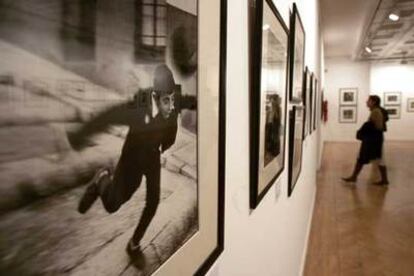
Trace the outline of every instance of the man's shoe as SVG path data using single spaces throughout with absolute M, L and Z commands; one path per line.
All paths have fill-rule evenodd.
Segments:
M 103 176 L 108 175 L 109 173 L 107 169 L 101 169 L 96 172 L 94 176 L 89 183 L 79 203 L 78 208 L 78 212 L 82 214 L 86 213 L 97 199 L 99 195 L 99 190 L 98 185 Z
M 347 182 L 356 182 L 357 180 L 357 178 L 352 176 L 350 177 L 344 178 L 340 178 L 344 181 Z
M 126 250 L 134 266 L 138 268 L 138 269 L 142 269 L 144 268 L 146 263 L 145 259 L 145 255 L 143 253 L 139 244 L 135 246 L 132 239 L 128 242 Z

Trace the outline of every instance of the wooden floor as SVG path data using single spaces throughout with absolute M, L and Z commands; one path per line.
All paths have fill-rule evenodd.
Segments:
M 358 149 L 358 143 L 329 143 L 325 144 L 321 171 L 318 175 L 317 193 L 304 275 L 341 275 L 410 276 L 414 275 L 414 143 L 408 142 L 387 142 L 385 146 L 386 161 L 389 171 L 390 184 L 388 188 L 375 186 L 370 184 L 379 175 L 371 165 L 365 166 L 356 185 L 345 185 L 339 177 L 349 175 L 352 170 Z

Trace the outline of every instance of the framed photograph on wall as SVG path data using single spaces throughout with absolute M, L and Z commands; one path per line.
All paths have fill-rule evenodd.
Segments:
M 401 92 L 384 92 L 384 105 L 401 105 Z
M 384 106 L 385 109 L 388 113 L 389 119 L 400 119 L 401 115 L 401 106 L 397 106 L 399 105 L 395 106 Z
M 314 74 L 313 83 L 313 114 L 312 127 L 313 131 L 316 130 L 316 126 L 318 110 L 318 100 L 320 96 L 319 95 L 319 85 L 318 80 Z
M 339 109 L 339 122 L 342 123 L 356 123 L 357 121 L 357 107 L 355 106 L 340 106 Z
M 289 113 L 289 161 L 288 184 L 288 196 L 291 196 L 293 191 L 295 187 L 301 171 L 302 165 L 302 146 L 303 141 L 302 137 L 303 131 L 303 118 L 304 114 L 303 111 L 303 107 L 299 106 L 293 106 L 293 109 Z
M 305 33 L 304 29 L 299 12 L 295 3 L 293 3 L 293 8 L 292 12 L 290 16 L 290 29 L 289 42 L 289 101 L 296 103 L 301 103 L 303 100 L 303 74 L 305 67 Z
M 310 84 L 309 107 L 310 105 L 309 112 L 309 134 L 312 134 L 313 130 L 313 124 L 314 108 L 314 88 L 315 76 L 313 72 L 310 72 Z
M 408 98 L 407 101 L 407 112 L 414 112 L 414 98 Z
M 226 22 L 227 6 L 225 0 L 167 1 L 66 1 L 45 0 L 36 2 L 36 9 L 26 1 L 16 1 L 7 5 L 0 5 L 0 34 L 3 59 L 10 61 L 0 63 L 0 76 L 7 75 L 10 80 L 7 85 L 14 96 L 3 98 L 0 113 L 2 133 L 0 143 L 11 150 L 0 152 L 2 167 L 1 178 L 8 185 L 2 185 L 0 201 L 0 237 L 0 254 L 2 275 L 204 275 L 224 248 L 224 197 Z M 32 46 L 34 37 L 41 37 L 36 46 Z
M 339 91 L 339 104 L 340 106 L 351 105 L 357 105 L 358 95 L 358 88 L 340 88 Z
M 250 118 L 251 122 L 250 175 L 250 207 L 254 209 L 284 169 L 287 92 L 286 86 L 288 62 L 287 58 L 288 46 L 288 30 L 272 1 L 268 0 L 259 0 L 252 11 L 256 20 L 254 31 L 251 35 L 253 41 L 251 51 L 251 60 L 253 68 L 251 78 L 251 109 Z
M 304 111 L 304 117 L 303 115 L 304 121 L 304 128 L 303 139 L 304 139 L 310 134 L 311 116 L 310 116 L 312 111 L 311 98 L 311 84 L 312 86 L 311 79 L 311 74 L 308 68 L 309 67 L 306 67 L 304 73 L 303 95 L 304 103 L 303 101 Z

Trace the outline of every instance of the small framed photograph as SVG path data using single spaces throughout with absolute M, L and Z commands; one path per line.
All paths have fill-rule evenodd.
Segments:
M 290 26 L 289 31 L 291 35 L 289 35 L 289 71 L 289 100 L 294 103 L 302 103 L 303 99 L 303 81 L 305 66 L 305 33 L 300 14 L 295 3 L 293 3 L 293 10 L 290 16 Z
M 408 98 L 407 101 L 407 112 L 414 112 L 414 98 Z
M 340 88 L 339 91 L 339 99 L 340 97 L 339 105 L 357 105 L 358 89 L 356 88 Z
M 401 105 L 401 93 L 399 92 L 385 92 L 384 95 L 384 105 Z
M 397 105 L 398 106 L 386 106 L 384 107 L 388 113 L 389 118 L 392 119 L 400 119 L 401 115 L 401 107 Z
M 356 123 L 357 119 L 357 107 L 355 106 L 341 106 L 339 109 L 339 122 L 342 123 Z

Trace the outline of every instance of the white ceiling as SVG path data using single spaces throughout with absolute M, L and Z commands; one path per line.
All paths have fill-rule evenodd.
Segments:
M 361 38 L 365 32 L 368 24 L 376 9 L 380 0 L 321 0 L 322 29 L 324 41 L 325 57 L 347 56 L 351 58 L 355 56 L 358 51 Z

